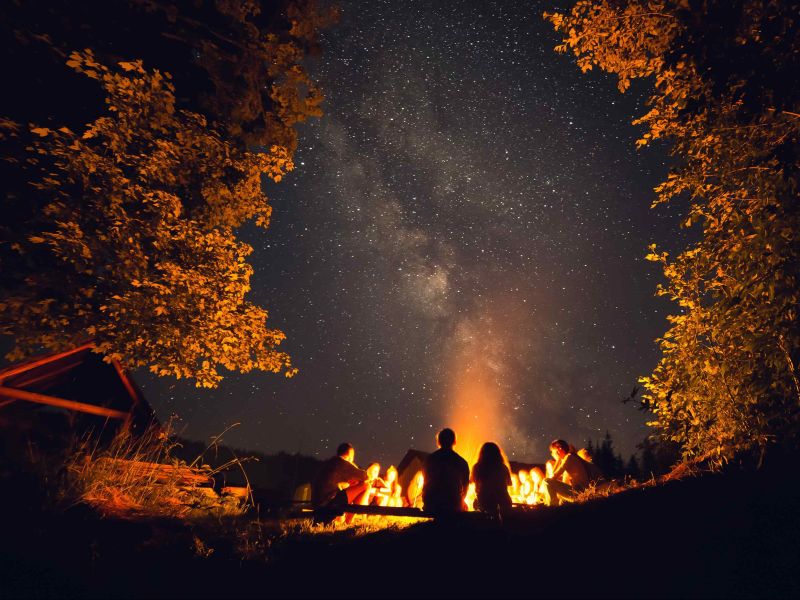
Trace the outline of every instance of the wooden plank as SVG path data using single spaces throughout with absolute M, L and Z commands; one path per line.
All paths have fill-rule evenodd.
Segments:
M 44 357 L 12 367 L 4 371 L 0 371 L 0 384 L 2 384 L 5 380 L 18 374 L 41 366 L 60 359 L 94 347 L 94 341 L 83 344 L 75 348 L 59 353 Z
M 56 379 L 63 374 L 75 368 L 81 363 L 78 359 L 72 362 L 65 362 L 58 368 L 43 369 L 38 376 L 32 377 L 30 373 L 24 372 L 12 377 L 5 379 L 14 379 L 11 386 L 17 389 L 22 388 L 29 389 L 42 381 Z M 30 370 L 34 371 L 36 367 Z
M 104 417 L 123 420 L 128 418 L 129 413 L 85 403 L 68 400 L 4 386 L 0 386 L 0 397 L 11 398 L 17 400 L 21 400 L 53 406 Z
M 119 362 L 114 358 L 111 362 L 115 370 L 123 384 L 131 399 L 132 405 L 135 406 L 139 404 L 139 396 L 132 384 L 127 374 Z
M 403 517 L 432 518 L 431 516 L 422 512 L 420 509 L 409 507 L 384 507 L 373 505 L 357 505 L 347 504 L 339 506 L 321 507 L 316 509 L 315 512 L 333 514 L 340 514 L 345 513 L 375 515 Z

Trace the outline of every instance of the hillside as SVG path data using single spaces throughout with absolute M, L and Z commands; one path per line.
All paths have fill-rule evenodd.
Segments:
M 402 530 L 387 529 L 361 535 L 355 530 L 333 531 L 311 527 L 307 521 L 290 531 L 276 522 L 240 523 L 226 529 L 222 524 L 168 521 L 132 522 L 101 519 L 80 505 L 65 513 L 37 512 L 21 493 L 4 495 L 6 520 L 0 553 L 6 596 L 148 597 L 353 596 L 441 596 L 464 597 L 503 596 L 796 596 L 800 589 L 798 543 L 800 498 L 797 464 L 783 459 L 756 471 L 729 471 L 626 492 L 589 503 L 514 515 L 500 525 L 475 516 L 451 525 L 425 521 Z M 257 525 L 261 538 L 243 555 L 242 543 Z

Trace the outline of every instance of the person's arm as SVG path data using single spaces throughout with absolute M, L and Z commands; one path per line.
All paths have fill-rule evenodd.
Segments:
M 567 461 L 571 455 L 567 454 L 567 455 L 555 465 L 551 479 L 557 480 L 561 480 L 561 478 L 566 469 Z
M 347 466 L 343 474 L 346 481 L 352 485 L 361 483 L 367 481 L 369 478 L 367 472 L 359 468 L 351 463 L 347 463 Z

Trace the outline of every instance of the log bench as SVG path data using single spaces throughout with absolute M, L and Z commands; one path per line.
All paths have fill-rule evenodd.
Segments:
M 410 507 L 388 507 L 369 505 L 342 504 L 337 506 L 328 506 L 318 507 L 311 511 L 315 521 L 327 521 L 346 513 L 383 516 L 399 517 L 422 518 L 429 519 L 433 516 L 423 513 L 421 509 Z

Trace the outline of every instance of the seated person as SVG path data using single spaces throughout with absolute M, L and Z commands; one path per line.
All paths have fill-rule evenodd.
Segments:
M 437 433 L 437 444 L 439 449 L 428 456 L 424 464 L 423 471 L 425 483 L 423 490 L 423 502 L 425 512 L 437 517 L 449 517 L 464 511 L 466 507 L 464 500 L 469 484 L 470 469 L 468 463 L 459 455 L 453 449 L 456 443 L 456 435 L 452 429 L 446 428 Z
M 354 448 L 348 443 L 341 443 L 337 449 L 336 455 L 325 462 L 314 480 L 312 487 L 312 503 L 313 507 L 334 506 L 349 504 L 364 504 L 368 501 L 369 495 L 370 483 L 368 474 L 354 464 Z M 351 522 L 354 515 L 348 514 L 346 521 Z
M 472 470 L 470 481 L 475 484 L 476 492 L 476 501 L 475 505 L 478 510 L 495 515 L 506 512 L 511 509 L 512 503 L 509 488 L 512 484 L 512 479 L 508 461 L 500 447 L 496 443 L 487 442 L 480 448 L 478 460 Z
M 550 445 L 551 454 L 555 462 L 551 476 L 544 479 L 540 487 L 546 505 L 557 506 L 566 501 L 571 501 L 583 490 L 587 487 L 591 481 L 590 474 L 587 468 L 587 463 L 576 454 L 569 451 L 570 447 L 564 440 L 554 440 Z
M 584 462 L 590 482 L 594 483 L 603 481 L 605 480 L 605 476 L 603 472 L 593 461 L 593 457 L 590 451 L 586 448 L 578 450 L 577 454 Z

